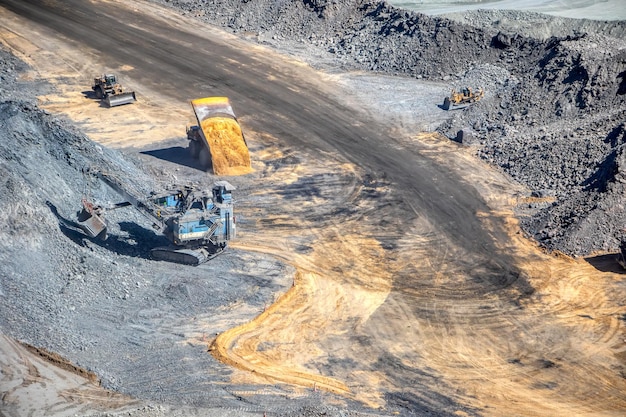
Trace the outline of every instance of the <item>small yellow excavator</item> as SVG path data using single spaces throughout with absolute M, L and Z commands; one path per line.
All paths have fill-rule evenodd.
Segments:
M 474 103 L 478 101 L 484 97 L 484 90 L 481 88 L 475 91 L 472 88 L 466 87 L 457 92 L 456 90 L 452 90 L 450 96 L 445 98 L 443 104 L 443 110 L 449 110 L 453 107 L 466 106 L 470 104 Z

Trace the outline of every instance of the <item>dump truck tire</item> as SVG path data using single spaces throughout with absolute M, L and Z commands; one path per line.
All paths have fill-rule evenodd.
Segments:
M 200 143 L 196 140 L 190 140 L 189 143 L 189 151 L 192 158 L 197 159 L 199 158 L 199 155 L 202 149 L 202 144 Z
M 446 97 L 444 100 L 443 105 L 443 109 L 445 110 L 449 110 L 451 106 L 451 101 L 449 97 Z
M 202 147 L 202 148 L 199 153 L 199 160 L 200 164 L 204 170 L 208 171 L 211 167 L 212 165 L 211 156 L 209 151 L 206 147 Z

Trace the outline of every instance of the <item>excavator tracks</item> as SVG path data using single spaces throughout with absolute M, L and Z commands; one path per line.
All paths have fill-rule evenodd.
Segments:
M 151 250 L 151 255 L 154 259 L 159 260 L 182 264 L 196 266 L 206 262 L 221 253 L 224 249 L 220 248 L 216 248 L 216 252 L 210 252 L 203 248 L 197 249 L 182 249 L 174 247 L 158 247 Z

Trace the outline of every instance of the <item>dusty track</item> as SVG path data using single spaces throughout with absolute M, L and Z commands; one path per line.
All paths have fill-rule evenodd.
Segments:
M 3 353 L 0 360 L 0 368 L 2 372 L 0 383 L 2 404 L 19 404 L 16 415 L 39 415 L 43 412 L 54 414 L 75 415 L 89 413 L 96 411 L 119 409 L 137 404 L 137 402 L 125 396 L 99 388 L 95 383 L 87 380 L 80 373 L 73 370 L 65 364 L 58 368 L 49 366 L 50 357 L 37 352 L 33 349 L 28 349 L 0 334 L 0 349 Z M 46 404 L 46 411 L 39 408 L 41 404 Z M 29 397 L 38 399 L 29 401 Z M 55 389 L 49 389 L 50 384 Z
M 187 101 L 200 95 L 229 95 L 251 139 L 255 174 L 238 181 L 243 195 L 241 213 L 247 220 L 238 247 L 275 255 L 300 270 L 292 289 L 252 322 L 221 334 L 214 347 L 225 361 L 256 374 L 238 373 L 234 377 L 261 383 L 263 378 L 330 389 L 372 406 L 415 411 L 429 409 L 501 416 L 504 410 L 517 415 L 618 415 L 626 406 L 624 322 L 626 294 L 619 275 L 601 272 L 581 260 L 559 259 L 545 255 L 523 240 L 510 216 L 520 190 L 454 145 L 432 135 L 397 139 L 388 136 L 385 129 L 344 105 L 312 70 L 213 30 L 201 30 L 193 20 L 175 18 L 170 11 L 138 2 L 141 12 L 119 2 L 1 2 L 1 39 L 34 67 L 32 77 L 48 79 L 63 93 L 40 98 L 47 109 L 71 116 L 93 139 L 109 146 L 142 150 L 180 138 L 191 113 Z M 121 74 L 123 82 L 139 92 L 140 104 L 105 111 L 78 92 L 88 88 L 94 68 L 106 68 Z M 108 52 L 97 55 L 92 46 L 104 47 Z M 114 21 L 118 31 L 108 30 Z

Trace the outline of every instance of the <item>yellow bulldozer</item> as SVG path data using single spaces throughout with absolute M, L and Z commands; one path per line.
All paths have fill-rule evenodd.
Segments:
M 124 91 L 122 86 L 118 83 L 115 75 L 111 74 L 105 74 L 94 78 L 94 82 L 91 89 L 94 91 L 96 98 L 100 99 L 109 107 L 113 107 L 125 104 L 134 103 L 136 100 L 135 92 L 131 91 Z
M 443 106 L 443 110 L 449 110 L 453 107 L 466 106 L 470 104 L 474 103 L 480 100 L 484 97 L 484 90 L 481 88 L 475 91 L 472 88 L 466 87 L 459 90 L 461 91 L 452 90 L 450 95 L 444 99 Z

